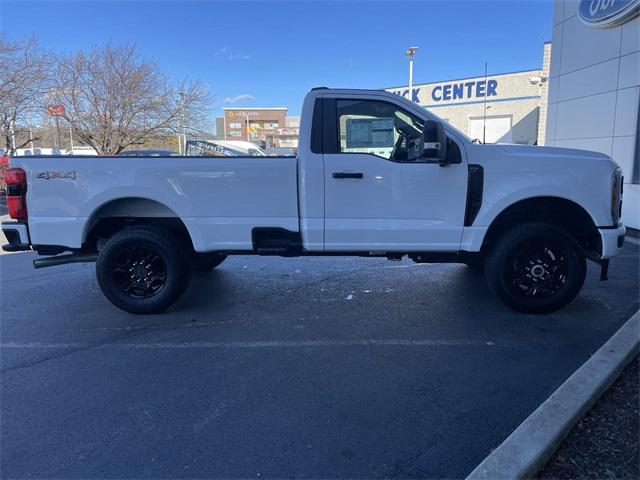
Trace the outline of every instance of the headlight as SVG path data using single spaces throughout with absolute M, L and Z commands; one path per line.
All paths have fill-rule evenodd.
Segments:
M 618 166 L 614 171 L 612 177 L 611 200 L 611 215 L 613 223 L 613 226 L 617 226 L 620 220 L 621 211 L 622 203 L 622 191 L 623 179 L 621 170 Z

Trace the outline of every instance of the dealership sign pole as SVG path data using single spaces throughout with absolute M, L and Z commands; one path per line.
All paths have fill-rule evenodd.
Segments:
M 484 145 L 486 142 L 486 123 L 487 101 L 487 95 L 484 96 L 483 109 L 483 139 L 482 141 Z M 487 77 L 488 64 L 485 60 L 485 73 L 484 77 L 485 81 L 485 85 L 486 85 Z
M 61 142 L 60 135 L 60 129 L 59 118 L 65 115 L 65 107 L 61 103 L 56 105 L 51 105 L 47 106 L 47 112 L 49 116 L 54 118 L 55 124 L 55 130 L 54 141 L 56 149 L 60 149 Z

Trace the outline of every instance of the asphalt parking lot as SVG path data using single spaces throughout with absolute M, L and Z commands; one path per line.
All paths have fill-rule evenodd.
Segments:
M 570 306 L 550 316 L 529 316 L 510 311 L 492 296 L 480 275 L 461 265 L 423 265 L 374 259 L 236 257 L 227 260 L 216 272 L 195 277 L 185 297 L 165 314 L 140 318 L 118 311 L 100 295 L 91 263 L 32 270 L 32 253 L 0 255 L 1 331 L 0 471 L 2 477 L 91 478 L 283 478 L 365 478 L 464 477 L 639 308 L 638 246 L 626 245 L 624 255 L 612 261 L 609 282 L 598 281 L 599 269 L 591 263 L 585 289 Z

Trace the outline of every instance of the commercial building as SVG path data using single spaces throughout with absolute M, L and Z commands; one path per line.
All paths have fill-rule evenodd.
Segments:
M 426 108 L 472 137 L 488 143 L 498 142 L 543 145 L 544 141 L 547 101 L 547 85 L 551 45 L 545 42 L 543 51 L 541 68 L 523 71 L 451 80 L 413 85 L 411 99 L 416 103 Z M 386 88 L 386 90 L 408 98 L 409 90 L 407 86 Z
M 543 51 L 541 68 L 522 71 L 413 85 L 411 97 L 413 101 L 432 111 L 473 138 L 477 138 L 488 143 L 499 142 L 543 145 L 547 116 L 547 93 L 551 44 L 546 42 Z M 298 147 L 299 117 L 287 116 L 287 108 L 224 108 L 224 118 L 216 119 L 217 139 L 252 141 L 263 147 Z M 399 86 L 385 89 L 405 97 L 409 96 L 408 87 Z
M 278 139 L 279 147 L 297 148 L 298 144 L 298 140 L 300 123 L 300 116 L 285 116 L 285 128 L 278 128 Z
M 550 72 L 548 113 L 546 140 L 548 145 L 594 150 L 610 155 L 622 168 L 624 177 L 623 221 L 628 226 L 640 229 L 640 120 L 640 16 L 640 0 L 613 1 L 601 0 L 563 0 L 554 2 L 552 41 L 553 47 Z
M 243 140 L 250 141 L 267 148 L 276 147 L 297 147 L 300 119 L 295 116 L 291 117 L 287 116 L 287 108 L 283 107 L 275 108 L 224 108 L 224 117 L 216 119 L 217 138 L 227 140 Z

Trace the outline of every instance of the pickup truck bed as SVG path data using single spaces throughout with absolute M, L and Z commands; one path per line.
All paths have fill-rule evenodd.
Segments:
M 78 249 L 91 226 L 90 221 L 91 216 L 128 217 L 179 217 L 190 232 L 195 250 L 201 252 L 217 250 L 252 250 L 252 230 L 256 227 L 282 228 L 294 232 L 299 232 L 297 190 L 297 159 L 293 157 L 95 157 L 97 156 L 29 157 L 28 168 L 44 181 L 30 182 L 29 190 L 29 228 L 31 243 L 37 245 L 62 245 Z M 20 158 L 16 158 L 11 164 L 21 166 Z

